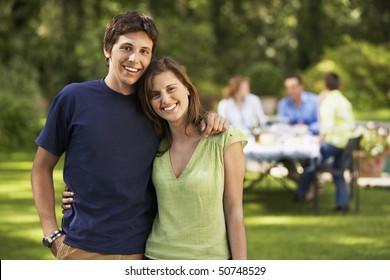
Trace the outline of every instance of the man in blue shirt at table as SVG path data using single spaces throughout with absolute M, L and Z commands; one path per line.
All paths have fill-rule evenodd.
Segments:
M 295 74 L 287 77 L 284 82 L 284 86 L 287 94 L 287 96 L 281 99 L 278 103 L 277 112 L 279 120 L 287 122 L 292 125 L 299 124 L 304 124 L 308 126 L 309 131 L 313 134 L 317 135 L 319 131 L 318 118 L 318 95 L 310 92 L 304 91 L 304 85 L 302 80 L 300 76 Z
M 285 122 L 291 125 L 305 124 L 310 132 L 315 135 L 318 135 L 319 131 L 318 116 L 318 95 L 310 92 L 304 91 L 304 84 L 302 79 L 298 74 L 293 74 L 286 77 L 284 81 L 284 85 L 287 95 L 278 102 L 277 113 L 279 121 Z M 292 180 L 296 182 L 298 181 L 300 175 L 298 171 L 297 172 L 296 162 L 290 159 L 281 159 L 280 161 L 288 170 L 288 177 Z

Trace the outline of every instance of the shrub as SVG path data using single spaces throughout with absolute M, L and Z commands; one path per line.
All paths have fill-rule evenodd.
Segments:
M 35 69 L 23 61 L 16 59 L 12 59 L 9 64 L 4 64 L 0 65 L 0 83 L 2 86 L 0 89 L 0 148 L 6 150 L 24 147 L 31 146 L 37 134 L 39 127 L 39 120 L 42 114 L 38 107 L 40 100 L 40 89 L 37 82 L 38 78 Z
M 265 61 L 261 61 L 253 64 L 248 68 L 246 75 L 250 77 L 251 81 L 251 91 L 255 94 L 262 96 L 266 96 L 264 95 L 279 97 L 282 89 L 283 83 L 283 79 L 281 71 L 277 67 L 270 63 Z
M 342 82 L 342 91 L 345 95 L 352 103 L 355 109 L 373 109 L 379 107 L 385 107 L 390 105 L 388 94 L 390 89 L 390 68 L 388 64 L 390 60 L 390 53 L 387 46 L 383 45 L 375 45 L 365 42 L 359 42 L 349 39 L 345 39 L 345 42 L 340 46 L 336 48 L 326 50 L 322 60 L 318 63 L 306 71 L 303 76 L 305 81 L 306 88 L 316 92 L 322 91 L 323 87 L 322 77 L 326 72 L 333 71 L 340 75 Z

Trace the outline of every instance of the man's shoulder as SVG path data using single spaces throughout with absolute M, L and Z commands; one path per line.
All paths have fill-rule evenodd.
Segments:
M 75 83 L 71 83 L 63 87 L 63 89 L 58 93 L 57 97 L 61 100 L 65 100 L 72 99 L 83 96 L 85 94 L 100 90 L 101 88 L 100 84 L 100 80 L 90 80 L 92 81 L 79 82 Z
M 89 81 L 79 82 L 71 83 L 65 86 L 62 91 L 69 92 L 77 91 L 80 90 L 85 89 L 89 89 L 98 88 L 100 85 L 100 80 L 91 80 Z
M 309 99 L 313 99 L 317 100 L 318 98 L 318 94 L 312 93 L 314 92 L 304 91 L 302 94 L 303 96 Z
M 282 98 L 277 102 L 278 106 L 280 106 L 287 105 L 290 101 L 291 99 L 287 96 L 286 96 Z

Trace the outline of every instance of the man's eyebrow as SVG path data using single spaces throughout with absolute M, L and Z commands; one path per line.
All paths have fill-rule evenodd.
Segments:
M 128 46 L 133 46 L 133 44 L 129 42 L 124 42 L 119 45 L 121 46 L 125 46 L 130 45 Z

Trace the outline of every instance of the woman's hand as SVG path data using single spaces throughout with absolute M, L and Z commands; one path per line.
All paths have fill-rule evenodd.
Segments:
M 61 199 L 62 204 L 61 204 L 63 211 L 62 209 L 62 213 L 63 213 L 67 210 L 71 208 L 71 205 L 73 201 L 74 195 L 74 193 L 70 191 L 69 191 L 68 187 L 65 187 L 65 189 L 62 193 L 62 201 Z
M 226 119 L 216 113 L 207 113 L 201 122 L 200 127 L 200 131 L 205 135 L 203 136 L 208 137 L 210 135 L 219 134 L 227 130 L 229 125 Z

